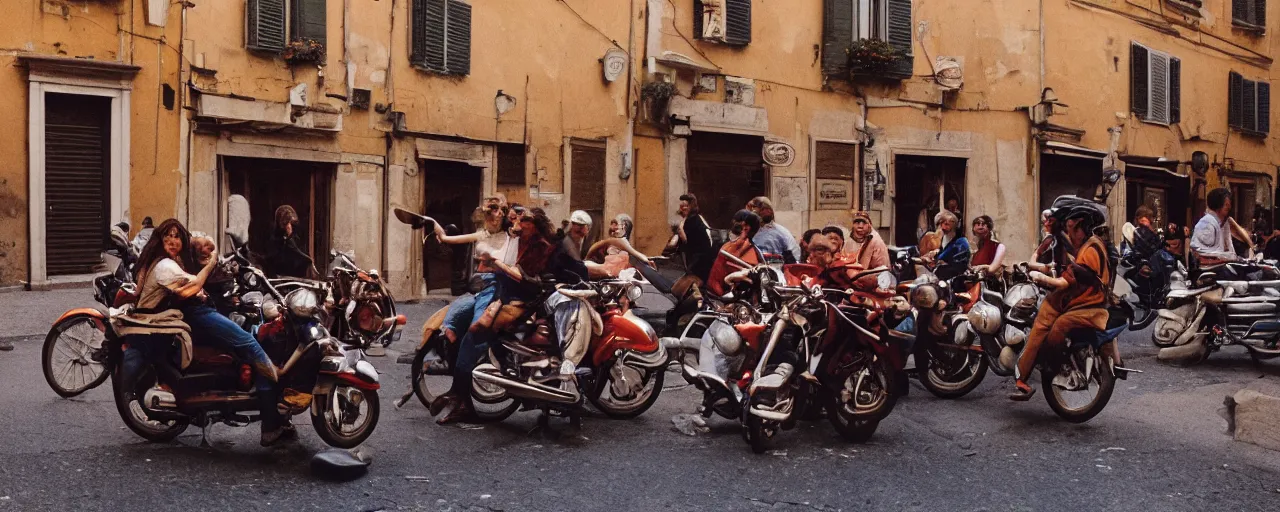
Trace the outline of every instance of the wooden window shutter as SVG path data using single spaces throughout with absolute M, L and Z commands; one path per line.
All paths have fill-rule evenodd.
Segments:
M 904 56 L 889 68 L 885 76 L 896 78 L 908 78 L 912 76 L 914 65 L 912 36 L 913 29 L 911 0 L 886 0 L 887 24 L 888 28 L 887 41 Z
M 1266 27 L 1266 0 L 1254 0 L 1254 24 L 1260 27 Z
M 1243 128 L 1243 91 L 1243 76 L 1232 71 L 1229 75 L 1228 102 L 1228 123 L 1230 127 L 1239 128 Z
M 292 40 L 312 40 L 324 45 L 326 44 L 327 27 L 326 18 L 327 17 L 325 0 L 294 0 L 292 14 Z
M 1232 0 L 1232 18 L 1239 21 L 1248 22 L 1250 21 L 1250 17 L 1249 0 Z
M 1131 111 L 1140 119 L 1145 119 L 1148 114 L 1148 92 L 1149 88 L 1148 65 L 1149 53 L 1146 48 L 1136 43 L 1131 43 Z
M 1168 84 L 1169 89 L 1168 100 L 1169 124 L 1175 124 L 1181 122 L 1180 109 L 1180 103 L 1181 91 L 1180 80 L 1181 70 L 1180 59 L 1170 57 L 1169 62 L 1168 75 L 1169 79 Z
M 847 51 L 852 46 L 854 39 L 853 29 L 854 23 L 854 0 L 824 0 L 824 25 L 823 32 L 822 65 L 823 72 L 828 76 L 845 75 L 849 72 Z
M 752 29 L 751 0 L 724 0 L 726 9 L 725 16 L 726 27 L 725 38 L 725 43 L 732 45 L 748 45 L 752 39 Z
M 1243 129 L 1251 131 L 1257 131 L 1256 82 L 1249 80 L 1244 80 L 1242 88 L 1242 106 L 1243 110 L 1242 121 Z
M 251 50 L 277 52 L 284 51 L 286 42 L 285 19 L 285 0 L 248 0 L 246 7 L 246 48 Z
M 700 0 L 693 0 L 693 39 L 702 39 L 703 29 L 703 2 Z
M 449 74 L 460 75 L 468 75 L 470 71 L 471 25 L 472 5 L 459 0 L 448 0 L 446 24 L 446 34 L 445 69 Z
M 446 71 L 445 64 L 445 22 L 446 0 L 413 0 L 412 9 L 413 34 L 411 48 L 411 60 L 414 65 L 427 70 L 442 73 Z
M 854 180 L 857 163 L 857 145 L 855 144 L 819 141 L 815 143 L 815 178 L 823 179 Z
M 521 144 L 499 143 L 497 147 L 497 161 L 496 184 L 501 185 L 513 185 L 522 186 L 526 185 L 527 180 L 525 150 L 525 146 Z
M 1270 121 L 1270 88 L 1268 82 L 1257 82 L 1256 86 L 1257 110 L 1257 131 L 1263 133 L 1269 133 Z
M 1148 79 L 1150 93 L 1148 106 L 1147 119 L 1154 122 L 1169 123 L 1169 74 L 1168 70 L 1169 64 L 1169 59 L 1167 55 L 1149 53 L 1148 58 L 1150 65 Z

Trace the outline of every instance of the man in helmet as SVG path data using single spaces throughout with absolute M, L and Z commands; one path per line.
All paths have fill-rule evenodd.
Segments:
M 1031 272 L 1031 278 L 1036 284 L 1051 290 L 1041 306 L 1017 365 L 1015 390 L 1009 397 L 1014 400 L 1025 401 L 1034 395 L 1035 390 L 1026 382 L 1036 363 L 1039 350 L 1045 345 L 1062 346 L 1071 331 L 1083 328 L 1105 330 L 1108 314 L 1107 308 L 1112 269 L 1109 264 L 1107 244 L 1094 234 L 1094 229 L 1104 224 L 1106 217 L 1101 205 L 1076 198 L 1063 197 L 1054 203 L 1055 234 L 1064 250 L 1054 254 L 1060 277 L 1051 277 L 1039 271 Z M 1120 364 L 1118 353 L 1114 353 L 1115 363 Z

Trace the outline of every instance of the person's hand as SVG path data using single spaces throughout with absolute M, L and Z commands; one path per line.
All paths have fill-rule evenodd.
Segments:
M 1046 275 L 1038 271 L 1031 271 L 1028 276 L 1032 282 L 1038 286 L 1043 286 L 1043 281 L 1047 279 Z
M 285 228 L 284 227 L 286 237 L 291 236 L 292 236 L 294 230 L 293 223 L 289 222 L 290 223 L 286 223 Z
M 482 252 L 477 254 L 476 259 L 486 264 L 492 264 L 496 259 L 491 253 L 487 252 Z

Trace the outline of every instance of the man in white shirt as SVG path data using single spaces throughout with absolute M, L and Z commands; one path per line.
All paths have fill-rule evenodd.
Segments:
M 1235 253 L 1231 240 L 1230 213 L 1232 205 L 1231 192 L 1225 188 L 1218 188 L 1209 192 L 1207 199 L 1207 210 L 1204 216 L 1197 222 L 1189 245 L 1202 267 L 1214 266 L 1229 262 L 1239 261 L 1240 257 Z

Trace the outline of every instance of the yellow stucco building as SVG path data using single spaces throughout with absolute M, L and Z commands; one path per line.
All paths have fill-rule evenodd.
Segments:
M 1205 189 L 1232 186 L 1241 219 L 1273 204 L 1278 153 L 1269 134 L 1273 17 L 1249 0 L 191 0 L 20 0 L 0 23 L 0 102 L 15 133 L 0 144 L 0 285 L 41 287 L 82 280 L 91 272 L 108 223 L 177 217 L 196 231 L 218 232 L 227 195 L 244 194 L 254 210 L 253 239 L 269 237 L 275 208 L 287 203 L 299 211 L 306 248 L 323 260 L 330 249 L 351 251 L 363 266 L 381 269 L 402 299 L 449 286 L 448 263 L 389 214 L 394 207 L 422 211 L 465 227 L 479 199 L 496 193 L 564 220 L 572 209 L 588 210 L 602 225 L 619 212 L 636 218 L 635 240 L 642 251 L 657 252 L 667 239 L 681 193 L 700 195 L 705 216 L 718 228 L 753 195 L 771 196 L 780 222 L 798 236 L 806 228 L 849 224 L 851 209 L 867 209 L 890 244 L 908 245 L 951 198 L 967 222 L 989 214 L 1014 258 L 1028 257 L 1038 236 L 1038 211 L 1060 193 L 1091 194 L 1107 175 L 1117 179 L 1108 200 L 1118 225 L 1142 202 L 1156 207 L 1162 220 L 1184 224 L 1199 216 Z M 1191 169 L 1198 151 L 1205 165 Z

